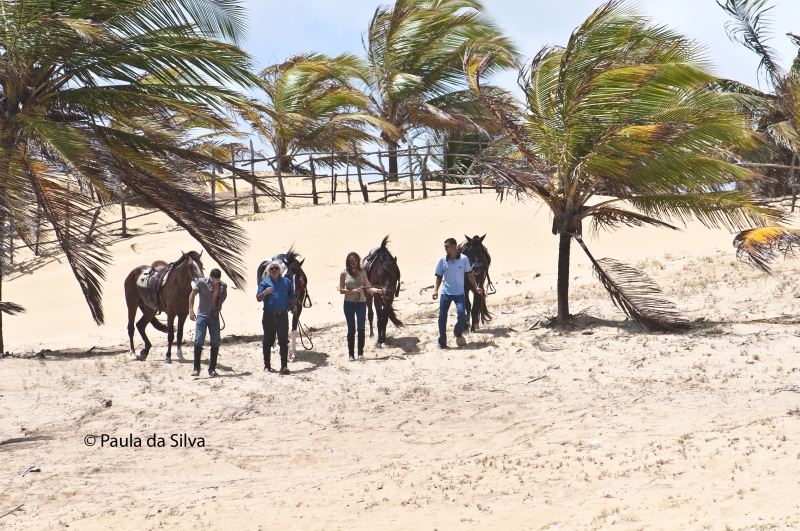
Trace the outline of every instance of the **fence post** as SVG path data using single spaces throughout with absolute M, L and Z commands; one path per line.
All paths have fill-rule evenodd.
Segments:
M 282 157 L 276 153 L 276 173 L 278 180 L 281 199 L 281 208 L 285 210 L 286 202 L 286 197 L 281 171 Z
M 334 166 L 335 145 L 336 144 L 332 145 L 331 156 L 331 203 L 334 204 L 336 197 L 336 176 L 334 172 L 335 167 Z
M 378 160 L 383 180 L 384 202 L 387 203 L 388 201 L 388 197 L 387 184 L 388 176 L 382 163 L 382 159 L 380 149 L 378 152 Z
M 791 212 L 794 212 L 797 195 L 797 186 L 795 180 L 794 174 L 796 159 L 797 157 L 796 153 L 793 153 L 791 163 L 790 176 L 790 180 L 792 188 L 792 195 Z
M 311 173 L 312 193 L 312 202 L 314 205 L 318 205 L 318 200 L 316 188 L 316 182 L 315 167 L 314 162 L 313 155 L 309 155 Z
M 446 185 L 447 177 L 446 179 L 447 170 L 448 148 L 448 139 L 449 135 L 445 135 L 444 140 L 443 146 L 442 169 L 442 196 L 446 196 Z
M 238 215 L 238 199 L 236 182 L 235 169 L 235 164 L 234 145 L 232 144 L 230 145 L 231 163 L 232 164 L 231 175 L 234 198 L 234 215 Z
M 354 141 L 351 138 L 351 142 L 356 158 L 356 164 L 359 184 L 365 204 L 369 202 L 369 198 L 367 189 L 365 185 L 363 184 L 361 167 L 360 162 L 360 158 L 357 147 Z
M 482 157 L 482 145 L 481 141 L 482 139 L 480 133 L 478 136 L 478 149 L 477 160 L 479 164 Z M 479 177 L 478 175 L 479 193 L 482 194 L 483 192 L 483 171 L 479 165 L 480 170 Z
M 91 223 L 83 243 L 89 243 L 92 234 L 94 229 L 95 229 L 96 223 L 100 215 L 101 207 L 98 207 L 93 215 Z M 37 246 L 38 244 L 38 231 L 37 233 Z
M 252 138 L 250 141 L 251 167 L 251 176 L 253 180 L 252 189 L 253 211 L 255 213 L 259 213 L 259 209 L 257 199 L 256 187 L 255 183 L 256 181 L 256 177 L 254 167 L 254 152 Z
M 125 201 L 121 201 L 121 213 L 122 233 L 122 237 L 127 237 L 127 222 L 125 205 Z
M 41 206 L 37 205 L 36 229 L 35 238 L 35 243 L 34 252 L 35 256 L 39 256 L 40 229 L 41 219 L 40 221 L 41 211 Z
M 409 171 L 410 183 L 411 199 L 415 199 L 415 188 L 413 168 L 412 149 L 409 143 L 408 150 L 408 159 Z
M 351 202 L 349 182 L 349 175 L 350 155 L 349 148 L 346 154 L 346 168 L 345 183 L 346 187 L 347 199 L 348 204 Z
M 426 184 L 428 172 L 427 162 L 429 158 L 430 152 L 430 144 L 427 148 L 425 156 L 422 163 L 421 176 L 421 182 L 423 193 L 423 199 L 428 198 L 427 189 L 427 184 Z
M 214 209 L 216 209 L 215 199 L 216 181 L 216 165 L 212 165 L 211 173 L 212 171 L 211 180 L 211 199 Z M 215 161 L 215 148 L 212 148 L 211 156 Z

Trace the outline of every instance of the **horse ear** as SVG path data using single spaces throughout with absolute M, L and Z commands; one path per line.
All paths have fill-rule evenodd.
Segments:
M 204 249 L 201 249 L 201 251 L 198 256 L 198 257 L 202 257 L 202 255 L 204 251 Z
M 465 233 L 464 235 L 466 240 L 469 241 L 472 239 L 470 238 L 469 238 Z
M 186 256 L 185 252 L 181 251 L 183 257 L 185 257 Z
M 483 241 L 486 236 L 486 234 L 484 234 L 480 239 L 481 242 L 483 242 Z

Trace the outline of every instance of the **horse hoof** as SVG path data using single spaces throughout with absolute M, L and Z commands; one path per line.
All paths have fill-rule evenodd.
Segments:
M 185 360 L 185 359 L 182 355 L 181 351 L 179 349 L 176 353 L 177 360 L 180 362 L 184 362 Z
M 140 361 L 145 361 L 149 353 L 143 350 L 136 354 L 136 358 Z
M 382 349 L 383 345 L 381 343 L 377 343 L 375 346 L 375 348 L 380 349 Z
M 134 351 L 130 351 L 128 354 L 128 359 L 131 361 L 139 361 L 139 357 L 137 355 Z
M 172 364 L 172 360 L 169 358 L 165 358 L 164 363 L 167 364 Z

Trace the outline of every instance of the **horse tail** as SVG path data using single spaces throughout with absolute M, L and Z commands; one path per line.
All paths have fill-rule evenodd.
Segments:
M 489 311 L 486 302 L 487 297 L 484 289 L 483 293 L 480 297 L 480 312 L 481 324 L 485 324 L 487 322 L 492 320 L 493 318 L 492 314 Z
M 386 311 L 388 319 L 396 326 L 399 327 L 405 326 L 398 318 L 393 307 L 393 303 L 385 306 Z
M 157 330 L 163 333 L 169 333 L 169 329 L 167 325 L 163 323 L 162 323 L 155 317 L 153 317 L 153 318 L 150 322 L 153 326 Z
M 168 333 L 169 331 L 168 326 L 161 322 L 154 316 L 150 323 L 157 330 L 163 333 Z M 145 314 L 145 308 L 143 303 L 140 298 L 138 303 L 139 309 Z

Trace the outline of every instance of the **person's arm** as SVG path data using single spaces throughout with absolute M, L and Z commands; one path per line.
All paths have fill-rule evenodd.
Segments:
M 263 302 L 267 295 L 271 294 L 274 290 L 273 288 L 267 285 L 265 281 L 264 280 L 265 288 L 265 289 L 257 294 L 256 298 L 258 302 Z M 261 284 L 259 284 L 259 288 L 261 288 Z
M 473 286 L 477 294 L 482 294 L 482 289 L 478 286 L 473 272 L 471 271 L 467 273 L 467 277 Z
M 436 275 L 436 279 L 435 283 L 434 292 L 432 296 L 433 300 L 437 300 L 439 295 L 439 290 L 442 280 L 442 276 L 438 275 Z
M 189 307 L 190 311 L 189 314 L 190 320 L 195 321 L 196 319 L 196 315 L 193 309 L 193 308 L 195 297 L 197 293 L 197 292 L 193 290 L 190 292 L 189 301 Z
M 343 271 L 340 276 L 340 281 L 339 290 L 340 294 L 341 294 L 345 295 L 354 293 L 354 290 L 349 290 L 345 288 L 345 283 L 346 273 L 347 272 Z
M 365 270 L 362 269 L 361 274 L 362 274 L 363 284 L 362 288 L 372 293 L 377 293 L 384 294 L 386 289 L 375 287 L 373 287 L 369 281 L 367 276 Z
M 215 283 L 214 284 L 212 290 L 212 308 L 216 310 L 218 302 L 219 302 L 220 286 L 220 282 L 219 281 Z
M 227 287 L 220 282 L 219 294 L 217 303 L 214 306 L 214 313 L 222 311 L 220 310 L 225 301 L 227 297 Z

